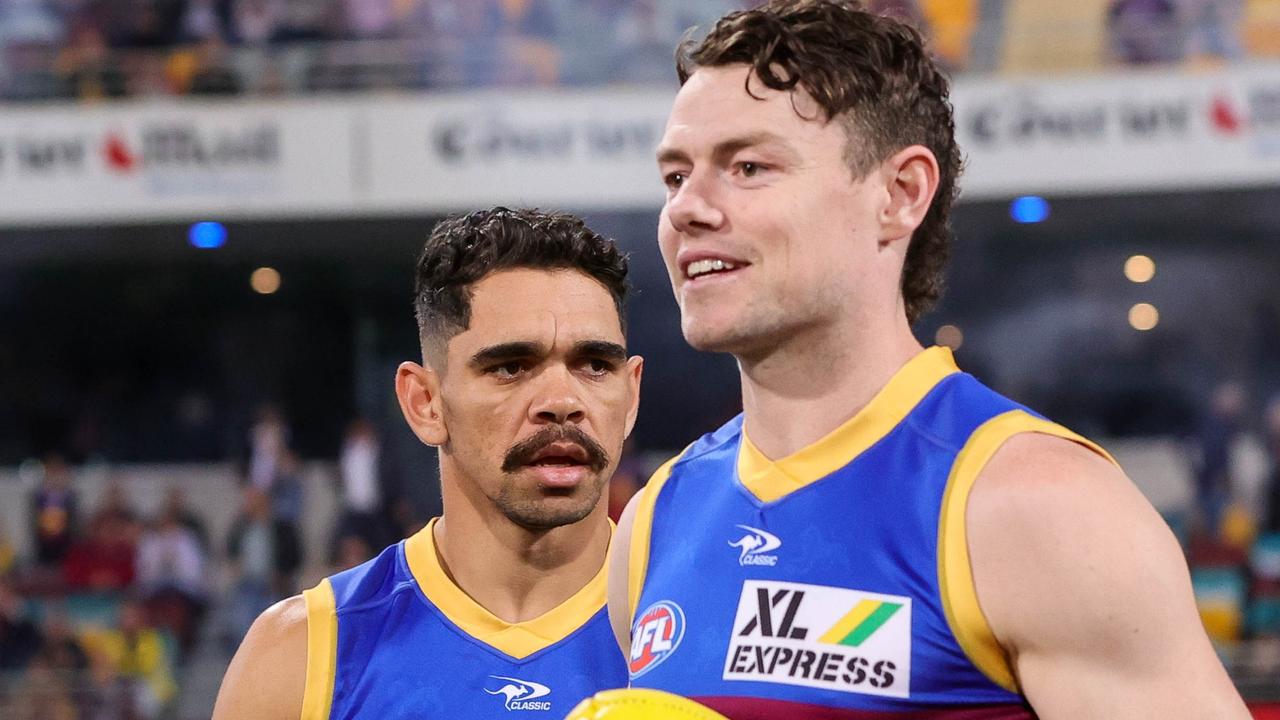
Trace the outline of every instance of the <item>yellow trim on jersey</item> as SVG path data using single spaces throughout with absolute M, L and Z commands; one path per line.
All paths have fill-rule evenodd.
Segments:
M 461 590 L 446 573 L 439 560 L 433 535 L 436 520 L 432 520 L 426 527 L 406 540 L 405 551 L 409 567 L 424 594 L 450 620 L 470 636 L 517 659 L 522 659 L 562 640 L 593 617 L 606 603 L 606 582 L 609 562 L 607 557 L 596 575 L 574 595 L 537 618 L 518 623 L 510 623 L 494 615 Z
M 762 502 L 771 502 L 821 479 L 844 466 L 892 431 L 941 380 L 958 371 L 949 348 L 936 346 L 920 352 L 903 366 L 864 408 L 846 422 L 818 441 L 780 460 L 771 461 L 752 444 L 744 429 L 738 460 L 738 475 L 743 485 Z
M 337 654 L 337 628 L 336 605 L 333 589 L 328 579 L 324 579 L 316 586 L 303 592 L 307 617 L 307 659 L 301 720 L 329 720 L 333 696 Z
M 1028 432 L 1048 434 L 1080 443 L 1114 462 L 1110 455 L 1096 444 L 1063 427 L 1020 410 L 1013 410 L 991 418 L 974 431 L 954 461 L 943 498 L 939 522 L 938 570 L 942 605 L 953 635 L 972 663 L 996 684 L 1012 692 L 1020 691 L 1008 656 L 995 637 L 980 606 L 973 580 L 967 541 L 966 514 L 968 498 L 978 475 L 998 449 L 1013 435 Z
M 653 514 L 661 489 L 669 478 L 673 465 L 683 456 L 683 452 L 664 463 L 654 472 L 645 486 L 641 490 L 641 498 L 636 507 L 636 511 L 631 528 L 628 552 L 628 584 L 627 591 L 629 620 L 633 622 L 647 571 L 649 555 Z

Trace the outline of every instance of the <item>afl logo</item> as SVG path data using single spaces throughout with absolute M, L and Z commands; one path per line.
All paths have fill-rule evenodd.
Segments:
M 674 602 L 663 600 L 651 605 L 639 614 L 632 630 L 632 642 L 629 663 L 630 676 L 634 679 L 644 675 L 673 654 L 678 647 L 685 631 L 685 619 L 682 609 Z

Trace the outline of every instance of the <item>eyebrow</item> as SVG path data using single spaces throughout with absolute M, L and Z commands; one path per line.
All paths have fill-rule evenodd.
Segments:
M 721 162 L 742 149 L 765 145 L 772 146 L 784 154 L 787 159 L 793 159 L 798 155 L 792 144 L 782 136 L 769 131 L 757 131 L 740 136 L 722 140 L 713 147 L 712 156 Z M 659 146 L 656 155 L 658 163 L 679 162 L 690 162 L 689 154 L 679 148 L 670 146 Z
M 470 357 L 468 364 L 473 367 L 480 367 L 498 362 L 529 358 L 545 354 L 545 350 L 540 343 L 517 341 L 493 345 L 482 348 Z
M 576 343 L 574 347 L 574 354 L 582 356 L 588 356 L 618 362 L 627 360 L 627 352 L 624 346 L 613 342 L 598 340 L 589 340 Z
M 473 354 L 467 364 L 472 367 L 482 367 L 500 362 L 540 357 L 546 354 L 546 348 L 538 342 L 514 341 L 485 347 Z M 617 343 L 603 340 L 584 340 L 573 345 L 572 354 L 579 356 L 589 356 L 619 362 L 627 360 L 627 352 L 625 347 Z

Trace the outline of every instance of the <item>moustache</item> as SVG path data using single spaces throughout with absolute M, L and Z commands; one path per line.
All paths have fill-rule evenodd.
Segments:
M 503 472 L 513 472 L 523 466 L 531 463 L 536 455 L 548 445 L 559 442 L 570 442 L 582 447 L 586 454 L 586 465 L 597 473 L 607 467 L 609 460 L 608 453 L 592 438 L 575 426 L 569 425 L 561 425 L 547 428 L 512 446 L 506 454 L 501 468 Z

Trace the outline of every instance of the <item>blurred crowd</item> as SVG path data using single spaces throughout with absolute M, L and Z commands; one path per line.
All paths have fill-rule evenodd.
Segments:
M 1167 518 L 1187 550 L 1196 597 L 1208 632 L 1239 673 L 1272 679 L 1280 669 L 1280 395 L 1260 407 L 1242 383 L 1224 382 L 1215 389 L 1187 446 L 1193 479 L 1191 513 Z
M 0 0 L 0 98 L 19 100 L 55 98 L 89 99 L 164 94 L 229 95 L 380 88 L 474 87 L 492 85 L 651 80 L 660 54 L 663 81 L 670 77 L 671 49 L 686 28 L 704 23 L 744 4 L 730 0 L 197 0 Z
M 29 496 L 27 557 L 18 555 L 12 537 L 0 526 L 0 716 L 7 718 L 177 718 L 175 705 L 192 655 L 213 653 L 219 670 L 260 611 L 331 573 L 357 565 L 425 524 L 413 504 L 390 489 L 385 478 L 381 432 L 370 420 L 353 419 L 325 472 L 336 511 L 317 514 L 306 496 L 317 488 L 292 448 L 290 428 L 280 408 L 264 404 L 246 434 L 245 451 L 237 463 L 239 506 L 232 521 L 215 535 L 212 509 L 188 498 L 188 487 L 173 482 L 147 503 L 119 477 L 109 477 L 86 508 L 75 471 L 57 455 L 46 456 Z M 1280 669 L 1280 398 L 1264 403 L 1242 383 L 1224 382 L 1211 393 L 1176 455 L 1190 484 L 1182 509 L 1161 508 L 1188 556 L 1194 589 L 1205 626 L 1239 679 L 1253 677 L 1272 682 Z M 606 500 L 615 518 L 653 467 L 627 447 Z M 315 524 L 323 524 L 324 547 L 307 546 Z M 156 509 L 143 515 L 140 504 Z
M 194 645 L 208 603 L 210 539 L 200 516 L 189 506 L 181 488 L 173 487 L 155 517 L 141 518 L 118 480 L 110 481 L 93 509 L 82 508 L 71 468 L 57 455 L 45 459 L 38 486 L 32 491 L 29 512 L 31 558 L 19 558 L 11 551 L 0 569 L 0 714 L 7 718 L 159 718 L 177 696 L 176 671 Z
M 84 506 L 73 469 L 56 454 L 44 458 L 28 507 L 29 557 L 19 557 L 13 539 L 0 526 L 0 716 L 7 718 L 174 718 L 183 669 L 200 648 L 213 653 L 222 667 L 259 612 L 328 574 L 363 562 L 390 543 L 423 527 L 413 507 L 402 498 L 387 500 L 379 470 L 380 443 L 373 425 L 363 420 L 352 421 L 340 451 L 333 492 L 339 501 L 336 518 L 304 517 L 303 464 L 290 447 L 288 425 L 275 406 L 263 406 L 249 434 L 247 457 L 240 459 L 240 509 L 222 538 L 210 535 L 210 509 L 191 503 L 181 484 L 170 484 L 156 512 L 144 517 L 122 478 L 109 477 L 91 509 Z M 305 548 L 303 523 L 330 524 L 328 548 Z
M 1280 56 L 1280 4 L 1272 0 L 1110 0 L 1107 10 L 1107 24 L 1111 57 L 1123 64 L 1175 63 L 1208 59 L 1237 60 L 1252 56 Z
M 153 95 L 261 95 L 322 91 L 510 85 L 567 85 L 673 81 L 672 50 L 688 28 L 705 27 L 729 11 L 759 4 L 760 0 L 0 0 L 0 100 L 93 99 Z M 1208 57 L 1233 60 L 1252 55 L 1280 55 L 1280 3 L 1275 0 L 1101 0 L 1067 5 L 1041 0 L 868 0 L 871 9 L 911 21 L 925 33 L 942 64 L 953 71 L 1020 69 L 1021 45 L 1073 68 L 1098 64 L 1171 63 Z M 1079 56 L 1064 59 L 1054 46 Z

